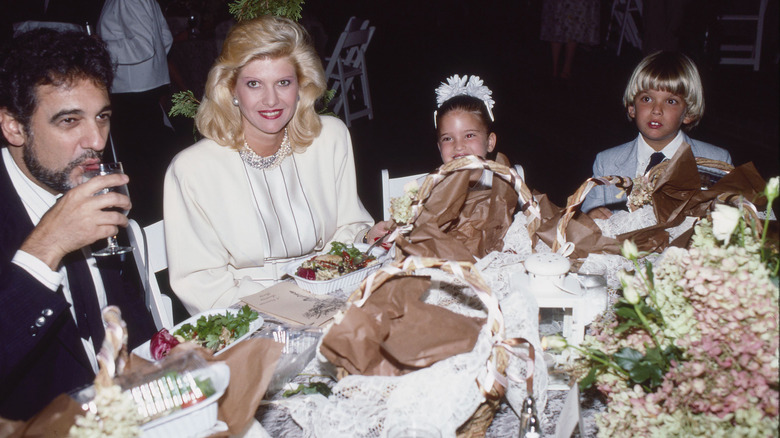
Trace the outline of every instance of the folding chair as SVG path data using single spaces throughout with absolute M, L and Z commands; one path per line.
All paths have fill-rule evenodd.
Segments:
M 373 116 L 373 110 L 370 95 L 365 56 L 366 50 L 375 30 L 374 26 L 368 27 L 369 21 L 365 20 L 360 25 L 355 17 L 351 17 L 337 42 L 332 55 L 326 61 L 325 73 L 329 84 L 329 89 L 336 90 L 336 96 L 331 103 L 334 113 L 339 114 L 343 107 L 345 124 L 350 128 L 352 120 L 366 116 L 371 120 Z M 359 79 L 362 85 L 362 93 L 364 108 L 358 111 L 351 111 L 348 93 L 353 87 L 355 78 Z
M 609 41 L 612 31 L 613 21 L 619 23 L 620 29 L 620 34 L 618 39 L 617 54 L 619 56 L 621 52 L 623 40 L 626 40 L 636 48 L 641 49 L 642 45 L 642 39 L 639 33 L 633 14 L 635 11 L 641 18 L 642 10 L 642 0 L 614 0 L 611 8 L 610 19 L 605 40 Z
M 145 302 L 151 313 L 156 326 L 158 330 L 165 328 L 169 329 L 173 327 L 174 323 L 171 298 L 161 293 L 155 274 L 160 271 L 167 268 L 167 259 L 163 221 L 159 221 L 142 229 L 135 220 L 129 218 L 128 234 L 139 275 L 145 290 Z
M 749 30 L 755 30 L 755 35 L 751 35 L 749 44 L 720 44 L 720 51 L 729 53 L 733 55 L 746 52 L 749 56 L 745 57 L 731 56 L 721 57 L 720 64 L 752 65 L 754 71 L 758 71 L 760 67 L 764 21 L 768 0 L 759 0 L 757 13 L 753 14 L 722 14 L 717 18 L 724 26 L 726 22 L 739 23 L 739 22 L 748 23 L 748 27 L 753 24 L 756 27 Z

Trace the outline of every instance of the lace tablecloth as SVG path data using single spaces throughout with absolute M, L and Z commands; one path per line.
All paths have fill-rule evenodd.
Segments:
M 531 240 L 526 232 L 525 218 L 519 213 L 505 238 L 504 251 L 491 253 L 475 265 L 485 280 L 504 307 L 508 300 L 522 296 L 511 283 L 510 279 L 517 266 L 532 252 L 545 252 L 550 250 L 540 241 L 532 251 Z M 304 431 L 292 418 L 289 412 L 274 401 L 260 408 L 256 417 L 271 437 L 304 437 Z M 592 255 L 580 266 L 580 271 L 592 275 L 604 275 L 609 288 L 615 288 L 619 283 L 616 273 L 622 268 L 627 268 L 631 263 L 618 255 Z M 543 426 L 543 436 L 555 436 L 556 425 L 564 405 L 567 391 L 549 389 L 537 399 L 537 403 L 543 403 L 545 407 L 540 419 Z M 487 431 L 486 437 L 519 437 L 519 419 L 508 402 L 504 399 L 498 409 L 494 419 Z M 595 415 L 606 407 L 595 395 L 585 394 L 580 396 L 580 402 L 583 430 L 575 432 L 573 436 L 584 437 L 596 436 Z M 534 311 L 538 316 L 538 306 L 521 300 L 521 305 L 509 306 L 525 313 L 513 329 L 512 324 L 508 328 L 533 340 L 538 349 L 538 335 L 529 332 L 539 330 Z M 299 377 L 294 380 L 295 383 L 308 383 L 308 377 Z M 545 372 L 541 384 L 547 389 L 547 377 Z M 639 214 L 632 216 L 641 222 L 645 217 Z M 518 310 L 508 312 L 514 319 Z M 310 374 L 311 369 L 308 365 L 303 374 Z M 536 329 L 530 330 L 532 324 Z M 277 393 L 276 400 L 281 397 Z
M 256 417 L 270 437 L 278 438 L 296 438 L 303 437 L 303 431 L 292 419 L 284 409 L 273 404 L 268 404 L 260 408 Z M 508 403 L 502 402 L 497 411 L 494 420 L 487 430 L 486 437 L 491 438 L 510 437 L 515 438 L 519 436 L 519 419 Z M 576 431 L 572 437 L 595 437 L 597 432 L 595 421 L 595 415 L 604 409 L 604 405 L 599 398 L 584 393 L 580 398 L 581 414 L 583 418 L 584 432 Z M 547 420 L 543 425 L 543 436 L 550 437 L 555 436 L 556 424 L 564 404 L 567 391 L 549 390 L 547 398 L 547 403 L 544 410 L 544 416 Z

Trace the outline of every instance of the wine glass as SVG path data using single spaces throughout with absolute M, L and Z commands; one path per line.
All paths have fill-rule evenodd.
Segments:
M 401 424 L 395 424 L 390 426 L 387 431 L 386 438 L 441 438 L 442 435 L 439 429 L 435 425 L 425 422 L 412 420 Z
M 88 169 L 83 176 L 83 180 L 86 181 L 94 177 L 99 175 L 120 174 L 124 173 L 121 161 L 111 163 L 100 163 L 96 169 Z M 128 246 L 119 246 L 116 236 L 107 237 L 108 246 L 103 249 L 92 253 L 93 256 L 104 256 L 124 254 L 133 251 L 133 248 Z M 129 193 L 126 184 L 105 188 L 94 194 L 99 195 L 111 192 L 116 192 L 121 193 L 129 197 Z M 122 212 L 126 216 L 130 210 L 124 210 L 119 207 L 110 207 L 105 209 Z

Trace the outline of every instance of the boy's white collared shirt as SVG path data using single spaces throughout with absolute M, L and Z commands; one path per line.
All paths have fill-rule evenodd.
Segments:
M 640 132 L 638 135 L 637 146 L 637 161 L 636 176 L 642 176 L 650 160 L 651 155 L 656 151 L 646 143 Z M 666 159 L 671 159 L 676 153 L 683 142 L 683 134 L 679 129 L 677 134 L 673 140 L 660 151 L 665 155 Z

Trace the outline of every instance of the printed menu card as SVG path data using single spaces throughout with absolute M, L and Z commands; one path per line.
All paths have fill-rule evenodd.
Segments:
M 326 325 L 340 309 L 345 306 L 345 300 L 325 295 L 314 295 L 291 282 L 282 282 L 249 296 L 243 297 L 242 301 L 257 311 L 277 318 L 287 323 L 299 325 L 319 327 Z

